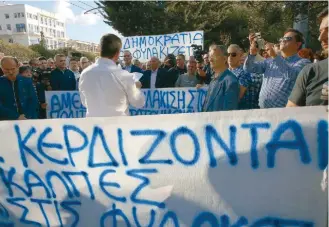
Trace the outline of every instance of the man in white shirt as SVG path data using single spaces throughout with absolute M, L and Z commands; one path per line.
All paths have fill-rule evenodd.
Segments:
M 123 116 L 129 115 L 129 105 L 139 108 L 144 107 L 145 99 L 143 93 L 137 88 L 133 78 L 134 74 L 128 72 L 120 67 L 116 64 L 120 54 L 120 50 L 122 46 L 121 39 L 113 34 L 106 34 L 101 38 L 100 47 L 100 57 L 94 64 L 83 71 L 81 77 L 80 75 L 79 87 L 82 104 L 87 108 L 87 112 L 86 117 L 100 117 Z

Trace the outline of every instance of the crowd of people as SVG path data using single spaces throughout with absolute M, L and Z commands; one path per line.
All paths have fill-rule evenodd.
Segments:
M 0 53 L 1 66 L 0 75 L 0 120 L 45 119 L 47 104 L 45 98 L 45 91 L 70 91 L 79 90 L 82 103 L 87 107 L 87 117 L 129 115 L 128 108 L 132 105 L 139 108 L 145 104 L 144 96 L 140 89 L 149 89 L 183 87 L 207 87 L 208 91 L 203 106 L 203 112 L 218 111 L 291 107 L 295 106 L 328 105 L 328 10 L 326 9 L 319 15 L 320 29 L 319 39 L 323 48 L 322 53 L 313 54 L 312 50 L 303 47 L 304 37 L 298 30 L 288 28 L 278 44 L 265 42 L 262 50 L 259 36 L 254 33 L 249 34 L 250 48 L 246 54 L 238 45 L 232 44 L 227 47 L 214 44 L 209 47 L 209 51 L 201 56 L 191 56 L 187 58 L 182 54 L 176 56 L 170 54 L 161 62 L 155 55 L 144 64 L 137 60 L 132 58 L 132 53 L 128 51 L 123 51 L 123 62 L 119 58 L 122 45 L 120 38 L 112 34 L 103 35 L 100 44 L 100 57 L 91 62 L 86 57 L 76 58 L 59 54 L 49 59 L 42 57 L 25 62 L 19 62 L 16 58 Z M 137 74 L 141 76 L 135 80 Z

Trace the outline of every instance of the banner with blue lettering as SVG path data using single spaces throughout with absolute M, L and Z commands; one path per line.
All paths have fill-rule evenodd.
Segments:
M 144 36 L 136 36 L 126 37 L 122 38 L 122 48 L 120 57 L 123 57 L 123 51 L 128 50 L 132 53 L 132 57 L 143 62 L 149 61 L 152 56 L 155 56 L 162 60 L 169 54 L 174 54 L 176 57 L 178 54 L 182 54 L 188 57 L 193 55 L 193 50 L 192 45 L 198 45 L 203 47 L 204 33 L 203 31 L 194 31 L 190 32 L 183 32 L 171 34 L 158 35 Z
M 146 102 L 144 108 L 136 108 L 130 107 L 129 111 L 131 116 L 140 115 L 172 114 L 183 113 L 201 112 L 203 103 L 206 97 L 207 89 L 203 88 L 199 89 L 191 88 L 172 88 L 168 89 L 153 89 L 155 90 L 148 89 L 142 90 L 144 93 Z M 80 118 L 85 117 L 86 109 L 81 103 L 80 97 L 78 91 L 48 91 L 46 94 L 46 102 L 48 103 L 47 112 L 47 118 Z
M 0 227 L 27 227 L 31 226 L 64 227 L 136 227 L 140 226 L 157 227 L 228 227 L 232 226 L 267 227 L 327 227 L 327 192 L 321 187 L 324 171 L 328 162 L 328 124 L 326 107 L 291 108 L 207 113 L 102 118 L 7 121 L 0 121 Z

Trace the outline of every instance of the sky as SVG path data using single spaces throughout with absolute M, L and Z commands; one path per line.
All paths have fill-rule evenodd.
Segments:
M 92 13 L 84 14 L 85 11 L 94 8 L 98 6 L 92 1 L 64 0 L 48 1 L 44 0 L 34 1 L 21 1 L 7 0 L 6 3 L 13 4 L 27 4 L 51 12 L 59 14 L 61 17 L 66 19 L 67 36 L 71 39 L 99 43 L 101 36 L 106 33 L 113 33 L 119 35 L 121 34 L 112 28 L 112 27 L 103 22 L 103 19 L 101 15 L 96 15 Z

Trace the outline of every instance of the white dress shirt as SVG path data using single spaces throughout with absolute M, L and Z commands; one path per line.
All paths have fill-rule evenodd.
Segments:
M 151 71 L 150 87 L 150 89 L 155 89 L 156 80 L 157 76 L 158 69 L 154 70 L 156 71 Z
M 115 62 L 106 58 L 101 58 L 96 61 L 96 63 L 90 66 L 82 72 L 79 82 L 79 89 L 82 103 L 87 109 L 86 117 L 100 117 L 123 116 L 129 115 L 129 105 L 139 108 L 143 107 L 145 102 L 144 94 L 135 86 L 135 82 L 133 79 L 134 74 L 128 72 L 115 64 Z

